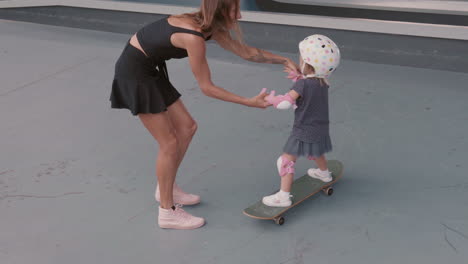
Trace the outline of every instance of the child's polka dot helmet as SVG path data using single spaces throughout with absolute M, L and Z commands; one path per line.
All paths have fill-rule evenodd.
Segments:
M 340 51 L 337 45 L 329 38 L 323 35 L 319 35 L 315 34 L 305 38 L 304 40 L 299 43 L 299 48 L 302 59 L 304 62 L 312 66 L 315 70 L 315 74 L 310 74 L 305 77 L 328 78 L 335 70 L 338 66 L 340 62 Z M 302 68 L 302 72 L 304 72 L 305 63 Z

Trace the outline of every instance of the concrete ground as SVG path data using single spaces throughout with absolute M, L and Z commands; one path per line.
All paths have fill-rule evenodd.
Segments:
M 207 218 L 206 227 L 192 231 L 162 230 L 157 227 L 157 206 L 153 197 L 156 180 L 154 162 L 158 150 L 156 144 L 137 119 L 126 110 L 110 110 L 109 96 L 114 64 L 129 36 L 125 35 L 1 20 L 0 25 L 0 211 L 0 259 L 2 264 L 155 263 L 350 263 L 466 263 L 468 259 L 468 180 L 466 176 L 468 155 L 467 74 L 344 60 L 333 77 L 330 91 L 331 131 L 334 149 L 328 158 L 341 160 L 346 168 L 343 178 L 335 187 L 335 194 L 330 197 L 317 195 L 287 213 L 285 226 L 277 226 L 271 221 L 254 220 L 241 214 L 244 208 L 278 188 L 279 178 L 276 173 L 275 162 L 290 131 L 293 115 L 291 111 L 280 112 L 271 108 L 265 110 L 253 109 L 208 98 L 201 93 L 185 60 L 174 60 L 167 63 L 172 82 L 182 93 L 184 102 L 198 123 L 199 128 L 176 180 L 185 190 L 202 195 L 201 205 L 186 208 L 190 213 Z M 285 92 L 291 85 L 278 65 L 266 65 L 243 62 L 210 43 L 208 50 L 214 83 L 243 96 L 253 96 L 264 87 Z M 302 175 L 312 164 L 303 158 L 297 165 L 297 172 Z M 282 54 L 296 59 L 298 54 Z

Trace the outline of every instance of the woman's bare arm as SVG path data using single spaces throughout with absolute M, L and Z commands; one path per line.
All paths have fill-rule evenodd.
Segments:
M 279 64 L 283 64 L 285 68 L 285 71 L 297 71 L 298 67 L 293 61 L 288 58 L 263 50 L 243 44 L 237 40 L 233 39 L 228 35 L 215 34 L 213 37 L 217 42 L 220 46 L 229 51 L 248 61 L 260 63 Z
M 193 73 L 203 93 L 208 96 L 225 101 L 231 102 L 248 106 L 264 108 L 270 105 L 263 98 L 268 95 L 264 93 L 251 98 L 247 98 L 239 96 L 213 84 L 210 71 L 206 57 L 206 45 L 203 39 L 197 36 L 187 34 L 184 40 L 186 49 L 189 57 L 189 62 Z

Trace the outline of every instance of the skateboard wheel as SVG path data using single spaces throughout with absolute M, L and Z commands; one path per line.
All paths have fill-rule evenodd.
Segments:
M 277 225 L 283 225 L 285 221 L 286 220 L 282 217 L 277 217 L 279 218 L 275 218 L 274 220 Z
M 331 196 L 332 195 L 334 191 L 332 187 L 330 187 L 323 190 L 323 191 L 327 196 Z

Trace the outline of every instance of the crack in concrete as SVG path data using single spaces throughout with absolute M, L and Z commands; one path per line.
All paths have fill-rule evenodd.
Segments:
M 11 173 L 9 172 L 14 172 L 14 170 L 9 170 L 1 172 L 0 171 L 0 176 L 6 174 Z
M 441 223 L 445 228 L 453 232 L 454 232 L 463 237 L 466 239 L 468 239 L 468 236 L 465 234 L 457 230 L 454 230 L 456 229 L 450 227 L 443 223 Z
M 365 234 L 369 242 L 373 241 L 372 240 L 370 237 L 370 234 L 368 228 L 366 228 L 366 230 Z
M 280 264 L 284 264 L 296 259 L 296 257 L 291 257 L 293 258 L 290 258 L 280 263 Z
M 287 263 L 293 260 L 295 264 L 304 264 L 304 253 L 305 253 L 312 249 L 312 243 L 308 242 L 306 242 L 304 238 L 302 237 L 296 239 L 293 248 L 294 252 L 294 256 L 280 263 L 283 264 Z
M 438 188 L 447 189 L 468 189 L 468 183 L 459 183 L 461 184 L 451 185 L 441 186 Z
M 155 202 L 150 206 L 152 207 L 148 207 L 136 214 L 128 219 L 127 222 L 129 222 L 133 220 L 135 218 L 146 212 L 150 209 L 154 207 L 155 204 L 156 206 L 157 202 Z
M 57 198 L 69 195 L 79 194 L 83 194 L 85 192 L 70 192 L 68 193 L 61 194 L 59 195 L 49 196 L 31 195 L 10 195 L 0 196 L 0 200 L 7 198 L 19 198 L 17 197 L 26 198 Z
M 48 79 L 49 79 L 55 76 L 73 69 L 82 65 L 90 62 L 97 59 L 99 57 L 94 57 L 85 60 L 73 65 L 65 67 L 53 73 L 49 74 L 25 84 L 0 94 L 0 97 L 6 96 L 16 91 L 23 89 L 27 87 Z
M 458 253 L 458 249 L 449 241 L 447 234 L 447 230 L 449 230 L 457 234 L 466 239 L 468 239 L 468 236 L 461 232 L 452 228 L 447 225 L 443 223 L 440 224 L 443 226 L 444 226 L 444 238 L 446 242 L 455 252 L 456 253 Z
M 447 234 L 447 229 L 445 229 L 444 232 L 444 236 L 445 240 L 452 249 L 457 253 L 458 253 L 457 248 L 454 246 L 453 245 L 448 239 Z
M 215 168 L 216 166 L 217 168 L 217 164 L 215 163 L 211 163 L 213 164 L 209 165 L 209 167 L 205 169 L 196 176 L 200 176 L 202 175 L 211 169 Z

